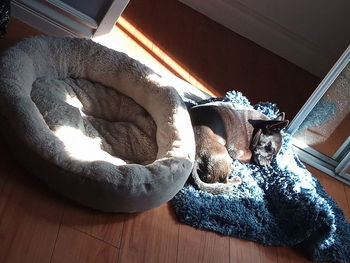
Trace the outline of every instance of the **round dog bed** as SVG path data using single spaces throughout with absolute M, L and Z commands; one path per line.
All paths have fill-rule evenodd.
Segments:
M 144 65 L 122 53 L 114 51 L 88 40 L 71 38 L 43 37 L 35 37 L 24 40 L 8 50 L 2 56 L 0 62 L 0 109 L 2 138 L 7 141 L 21 162 L 54 190 L 88 207 L 111 212 L 134 212 L 149 209 L 168 201 L 182 188 L 192 169 L 195 150 L 194 137 L 189 115 L 181 98 L 174 88 L 160 84 L 160 76 Z

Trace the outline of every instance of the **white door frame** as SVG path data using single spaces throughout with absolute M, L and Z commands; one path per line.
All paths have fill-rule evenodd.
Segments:
M 349 146 L 350 140 L 348 139 L 339 149 L 336 154 L 330 157 L 297 140 L 298 139 L 293 138 L 293 144 L 297 153 L 302 161 L 320 170 L 345 183 L 350 185 L 350 175 L 346 172 L 350 165 L 350 151 Z M 302 123 L 325 93 L 331 86 L 342 71 L 350 62 L 350 46 L 349 46 L 325 77 L 310 97 L 297 114 L 286 131 L 292 135 L 296 132 Z
M 89 38 L 106 34 L 112 29 L 120 15 L 128 4 L 129 0 L 113 0 L 100 22 L 72 7 L 61 0 L 11 0 L 11 14 L 18 19 L 42 32 L 47 35 L 66 36 L 71 36 Z M 87 0 L 85 4 L 89 4 Z

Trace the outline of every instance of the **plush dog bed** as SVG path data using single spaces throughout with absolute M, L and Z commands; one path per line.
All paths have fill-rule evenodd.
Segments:
M 174 88 L 161 84 L 161 77 L 149 68 L 122 53 L 114 51 L 88 40 L 69 38 L 43 37 L 36 37 L 24 40 L 8 50 L 2 56 L 0 62 L 0 111 L 2 139 L 7 141 L 20 161 L 54 190 L 86 206 L 105 211 L 118 212 L 132 212 L 146 210 L 168 201 L 182 188 L 191 171 L 195 152 L 194 137 L 189 116 L 182 99 Z

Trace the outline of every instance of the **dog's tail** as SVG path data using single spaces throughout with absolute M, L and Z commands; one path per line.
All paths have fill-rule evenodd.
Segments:
M 205 191 L 215 195 L 219 194 L 223 194 L 228 192 L 233 191 L 233 190 L 235 186 L 234 184 L 218 183 L 206 183 L 201 180 L 199 176 L 197 171 L 198 169 L 198 163 L 199 162 L 195 161 L 194 166 L 192 172 L 192 176 L 195 184 L 199 190 Z

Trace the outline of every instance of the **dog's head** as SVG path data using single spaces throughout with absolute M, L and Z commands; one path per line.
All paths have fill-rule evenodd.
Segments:
M 277 155 L 281 147 L 282 143 L 282 139 L 281 130 L 285 128 L 289 124 L 289 120 L 284 120 L 285 116 L 283 112 L 278 115 L 276 119 L 272 120 L 249 120 L 249 122 L 254 128 L 250 149 L 252 153 L 252 161 L 259 165 L 266 166 L 270 165 L 273 157 Z

